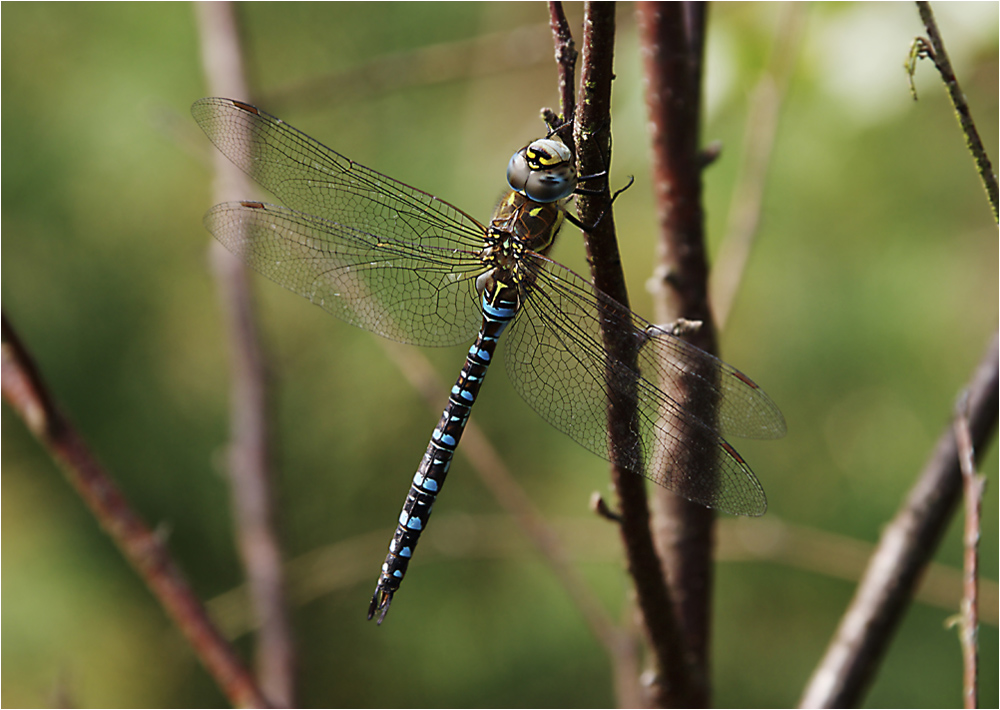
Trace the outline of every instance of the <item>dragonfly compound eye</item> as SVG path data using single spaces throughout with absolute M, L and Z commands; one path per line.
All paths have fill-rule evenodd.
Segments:
M 510 187 L 536 202 L 546 203 L 559 201 L 571 195 L 576 187 L 577 177 L 572 155 L 567 146 L 559 141 L 551 139 L 538 139 L 514 154 L 508 164 L 507 177 Z

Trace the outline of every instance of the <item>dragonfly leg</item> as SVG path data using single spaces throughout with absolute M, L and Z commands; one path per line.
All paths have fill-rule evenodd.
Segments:
M 629 180 L 626 185 L 615 192 L 595 222 L 590 225 L 586 225 L 576 217 L 567 211 L 565 213 L 565 218 L 572 224 L 585 232 L 591 232 L 597 227 L 611 208 L 618 196 L 631 187 L 634 182 L 634 177 L 629 175 Z M 577 188 L 576 193 L 589 195 L 604 194 L 604 190 L 592 190 Z

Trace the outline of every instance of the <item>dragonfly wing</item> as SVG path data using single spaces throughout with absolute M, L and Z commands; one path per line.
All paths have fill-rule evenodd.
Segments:
M 510 377 L 522 397 L 548 421 L 587 448 L 691 500 L 734 514 L 761 515 L 767 506 L 763 490 L 747 464 L 723 437 L 719 430 L 771 435 L 785 426 L 779 410 L 753 382 L 714 357 L 638 317 L 573 272 L 537 254 L 532 259 L 536 282 L 528 291 L 518 316 L 507 333 L 505 359 Z M 608 436 L 608 406 L 622 406 L 633 396 L 638 408 L 634 422 L 637 446 L 625 451 Z M 600 325 L 602 319 L 633 339 L 638 351 L 638 371 L 621 362 L 607 362 Z M 703 464 L 714 456 L 715 476 L 695 468 L 695 462 Z M 705 401 L 718 403 L 717 411 L 705 406 Z
M 216 147 L 236 165 L 292 209 L 317 216 L 359 232 L 430 248 L 476 250 L 482 247 L 485 228 L 473 218 L 455 207 L 424 192 L 361 165 L 330 149 L 279 119 L 242 102 L 220 98 L 204 98 L 192 104 L 192 115 Z
M 205 216 L 206 227 L 227 248 L 256 271 L 350 323 L 399 342 L 435 346 L 458 344 L 474 338 L 482 318 L 474 279 L 484 269 L 476 254 L 378 237 L 347 226 L 279 206 L 256 202 L 234 202 L 215 206 Z
M 637 329 L 642 329 L 639 359 L 641 370 L 646 378 L 659 383 L 662 389 L 669 390 L 684 386 L 689 388 L 693 395 L 717 402 L 714 425 L 723 435 L 757 439 L 772 439 L 784 437 L 787 429 L 785 420 L 779 408 L 761 388 L 742 372 L 662 328 L 651 324 L 633 314 L 633 323 Z

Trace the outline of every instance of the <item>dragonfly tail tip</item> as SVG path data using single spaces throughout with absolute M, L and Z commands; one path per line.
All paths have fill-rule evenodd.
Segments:
M 372 598 L 369 607 L 367 618 L 371 620 L 379 613 L 375 624 L 381 625 L 387 613 L 392 600 L 392 593 L 378 587 Z

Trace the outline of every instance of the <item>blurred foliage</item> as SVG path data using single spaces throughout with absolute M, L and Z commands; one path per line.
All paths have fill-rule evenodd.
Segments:
M 782 113 L 757 245 L 722 343 L 724 358 L 754 377 L 783 408 L 791 433 L 781 442 L 737 442 L 769 492 L 770 516 L 874 543 L 948 420 L 953 402 L 997 325 L 997 230 L 938 77 L 929 61 L 919 64 L 915 104 L 902 68 L 910 40 L 923 29 L 912 3 L 810 5 L 800 56 Z M 192 8 L 181 4 L 3 4 L 3 305 L 67 410 L 145 519 L 169 533 L 169 545 L 204 599 L 241 583 L 220 462 L 227 432 L 227 359 L 200 217 L 210 205 L 210 147 L 186 112 L 204 91 Z M 339 151 L 485 217 L 503 187 L 502 169 L 512 151 L 543 130 L 537 111 L 557 101 L 544 6 L 537 4 L 335 4 L 242 5 L 248 61 L 258 104 Z M 364 613 L 383 552 L 372 552 L 369 571 L 294 610 L 301 657 L 302 704 L 320 706 L 605 706 L 615 702 L 606 657 L 561 589 L 515 530 L 513 552 L 497 555 L 472 547 L 427 543 L 383 628 L 365 622 Z M 205 706 L 225 703 L 174 629 L 19 421 L 3 408 L 2 705 L 47 705 L 61 696 L 80 706 Z M 438 414 L 425 408 L 372 336 L 331 319 L 291 294 L 258 280 L 260 315 L 273 361 L 278 469 L 284 539 L 290 558 L 360 535 L 391 531 L 408 480 Z M 785 706 L 795 703 L 853 591 L 851 582 L 764 561 L 720 563 L 713 667 L 718 705 Z M 723 155 L 706 173 L 707 224 L 713 255 L 723 235 L 743 145 L 749 96 L 767 61 L 784 5 L 718 4 L 710 10 L 704 140 L 722 140 Z M 590 490 L 607 491 L 606 465 L 542 423 L 496 373 L 475 413 L 546 517 L 587 519 Z M 616 215 L 635 310 L 652 312 L 644 286 L 656 254 L 640 63 L 631 8 L 622 5 L 616 66 L 613 183 L 635 174 L 637 184 L 618 201 Z M 865 702 L 873 706 L 959 706 L 960 654 L 955 631 L 944 628 L 953 610 L 913 605 Z M 990 154 L 997 160 L 997 4 L 948 3 L 935 7 L 946 43 Z M 498 510 L 460 455 L 434 524 L 470 524 Z M 599 553 L 565 538 L 614 618 L 621 617 L 630 589 L 617 552 Z M 991 478 L 984 507 L 982 572 L 997 579 L 996 443 L 981 468 Z M 998 637 L 995 625 L 981 630 L 982 706 L 997 706 Z M 447 71 L 420 72 L 419 53 L 440 43 L 458 43 Z M 578 233 L 567 229 L 554 257 L 584 270 Z M 447 381 L 457 373 L 463 348 L 428 353 Z M 960 565 L 960 525 L 955 524 L 936 558 Z M 593 523 L 613 543 L 612 529 Z

